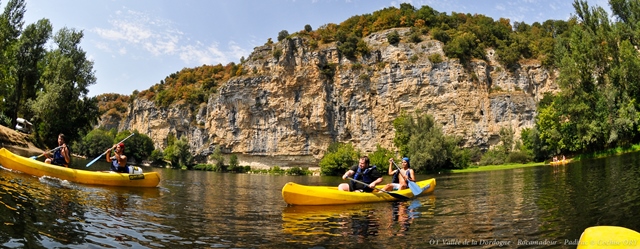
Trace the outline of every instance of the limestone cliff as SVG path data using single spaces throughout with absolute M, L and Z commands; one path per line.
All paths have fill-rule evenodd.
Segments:
M 257 47 L 242 65 L 245 73 L 228 81 L 204 105 L 193 107 L 177 104 L 169 108 L 158 108 L 150 101 L 136 99 L 118 129 L 135 129 L 150 136 L 159 148 L 164 148 L 165 137 L 170 133 L 188 137 L 195 154 L 202 156 L 210 154 L 215 145 L 220 145 L 228 153 L 237 153 L 242 165 L 263 166 L 315 166 L 329 144 L 335 141 L 351 143 L 365 153 L 375 150 L 377 144 L 393 149 L 393 120 L 404 111 L 411 113 L 418 110 L 432 115 L 442 126 L 444 133 L 462 136 L 466 146 L 490 147 L 499 141 L 498 132 L 503 127 L 514 127 L 518 138 L 522 128 L 533 126 L 537 102 L 545 92 L 555 91 L 554 74 L 535 62 L 524 63 L 515 71 L 508 71 L 493 58 L 493 51 L 487 50 L 488 61 L 474 60 L 465 67 L 456 59 L 445 58 L 441 42 L 427 39 L 419 43 L 402 42 L 390 46 L 385 36 L 393 29 L 368 35 L 364 40 L 371 51 L 370 55 L 352 61 L 341 56 L 335 44 L 327 44 L 311 49 L 304 38 L 294 37 L 274 44 Z M 430 62 L 433 54 L 440 54 L 442 61 Z M 409 30 L 396 29 L 401 36 Z M 281 51 L 280 57 L 274 57 L 274 51 Z

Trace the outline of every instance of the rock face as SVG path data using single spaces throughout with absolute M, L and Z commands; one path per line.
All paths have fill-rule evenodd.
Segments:
M 296 37 L 275 44 L 256 47 L 243 66 L 245 73 L 228 81 L 204 105 L 193 107 L 177 104 L 169 108 L 158 108 L 152 102 L 141 99 L 135 100 L 127 116 L 119 123 L 119 129 L 137 130 L 150 136 L 159 148 L 164 148 L 169 133 L 188 137 L 194 153 L 204 161 L 216 145 L 222 146 L 224 152 L 238 154 L 241 165 L 260 166 L 315 166 L 329 144 L 336 141 L 350 143 L 365 153 L 374 151 L 377 144 L 393 150 L 393 120 L 404 111 L 409 114 L 419 111 L 432 115 L 446 134 L 454 134 L 463 138 L 466 146 L 490 147 L 498 143 L 500 128 L 513 127 L 519 140 L 521 128 L 533 127 L 536 113 L 536 104 L 545 92 L 556 91 L 555 72 L 549 71 L 536 62 L 523 64 L 515 71 L 508 71 L 496 61 L 491 50 L 487 51 L 488 61 L 474 60 L 466 66 L 444 55 L 442 42 L 426 39 L 419 43 L 402 42 L 391 46 L 385 37 L 393 29 L 368 35 L 364 40 L 372 53 L 354 61 L 341 56 L 335 44 L 326 44 L 314 49 L 308 46 L 305 39 Z M 409 29 L 395 29 L 402 37 Z M 437 53 L 442 59 L 434 63 L 428 58 L 436 58 Z M 280 57 L 274 57 L 274 51 L 281 51 Z

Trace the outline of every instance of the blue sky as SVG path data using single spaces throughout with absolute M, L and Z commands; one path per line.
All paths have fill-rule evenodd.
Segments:
M 314 29 L 328 23 L 339 23 L 353 16 L 365 14 L 406 2 L 417 8 L 427 4 L 439 12 L 450 14 L 454 12 L 460 13 L 483 14 L 496 20 L 502 17 L 519 22 L 523 21 L 529 24 L 549 20 L 567 20 L 574 11 L 571 0 L 430 0 L 417 1 L 363 0 L 176 0 L 93 0 L 89 1 L 73 0 L 27 0 L 25 23 L 29 24 L 43 18 L 50 19 L 55 32 L 64 27 L 82 30 L 85 36 L 80 45 L 93 62 L 97 83 L 89 87 L 89 96 L 105 93 L 117 93 L 129 95 L 135 90 L 142 91 L 159 82 L 167 76 L 184 68 L 193 68 L 204 64 L 213 65 L 220 63 L 239 62 L 243 55 L 246 59 L 255 47 L 263 45 L 269 37 L 275 41 L 279 32 L 284 29 L 291 33 L 303 30 L 307 23 Z M 601 6 L 608 10 L 607 0 L 588 1 L 590 6 Z M 0 2 L 4 8 L 7 0 Z

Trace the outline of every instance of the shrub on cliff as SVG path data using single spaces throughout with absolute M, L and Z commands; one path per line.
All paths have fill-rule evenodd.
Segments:
M 282 41 L 283 40 L 289 36 L 289 34 L 287 30 L 283 30 L 279 32 L 277 38 L 278 41 Z
M 168 146 L 167 147 L 164 152 L 165 159 L 171 162 L 173 168 L 178 168 L 187 167 L 192 166 L 193 158 L 190 152 L 189 153 L 190 147 L 186 137 L 182 137 L 182 139 L 177 140 Z
M 386 37 L 388 42 L 393 45 L 397 45 L 400 41 L 400 37 L 398 32 L 397 31 L 393 31 L 393 32 L 388 33 Z
M 468 167 L 471 153 L 464 151 L 465 149 L 459 147 L 460 139 L 454 136 L 446 136 L 431 115 L 425 114 L 417 112 L 414 117 L 404 113 L 394 120 L 393 124 L 396 131 L 394 143 L 399 150 L 402 156 L 409 156 L 411 160 L 411 166 L 417 172 L 423 173 L 437 171 L 441 169 L 460 168 L 464 168 Z
M 351 167 L 357 164 L 360 156 L 360 152 L 354 149 L 354 148 L 351 144 L 339 143 L 332 143 L 328 148 L 326 153 L 319 163 L 321 170 L 321 174 L 324 175 L 335 176 L 343 174 Z
M 391 151 L 387 149 L 382 147 L 378 144 L 377 146 L 376 144 L 376 151 L 368 155 L 370 162 L 371 165 L 376 165 L 381 172 L 386 172 L 385 168 L 389 165 L 389 161 L 388 163 L 389 158 L 393 158 L 395 154 Z

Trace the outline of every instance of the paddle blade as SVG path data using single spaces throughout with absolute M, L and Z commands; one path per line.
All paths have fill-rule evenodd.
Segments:
M 418 184 L 412 181 L 408 181 L 408 185 L 414 196 L 418 196 L 419 195 L 422 193 L 423 189 L 418 186 Z
M 37 160 L 37 156 L 31 156 L 30 158 L 35 160 L 36 158 Z

